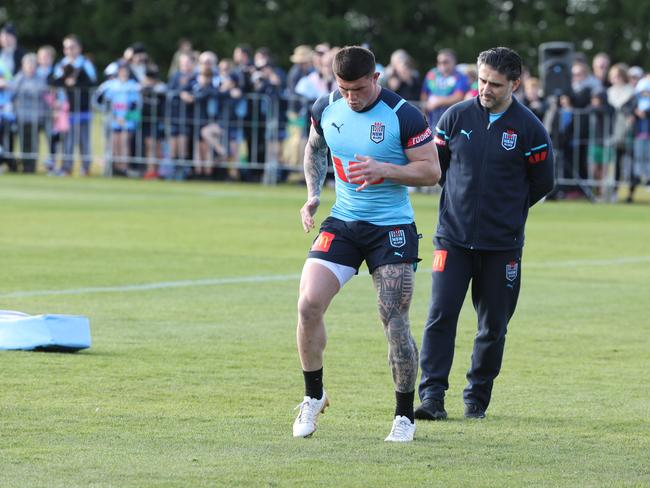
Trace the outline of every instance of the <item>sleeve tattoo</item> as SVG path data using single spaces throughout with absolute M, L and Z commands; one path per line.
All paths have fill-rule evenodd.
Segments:
M 320 196 L 321 191 L 327 172 L 327 146 L 324 138 L 313 127 L 310 129 L 309 138 L 305 149 L 304 164 L 304 173 L 309 196 Z

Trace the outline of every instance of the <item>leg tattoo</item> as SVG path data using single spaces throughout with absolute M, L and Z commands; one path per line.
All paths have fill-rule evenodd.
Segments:
M 416 381 L 418 362 L 418 352 L 416 344 L 410 332 L 410 326 L 408 314 L 413 290 L 414 273 L 411 264 L 405 263 L 383 265 L 373 272 L 373 281 L 377 292 L 379 313 L 383 324 L 389 347 L 388 356 L 396 391 L 401 392 L 410 392 L 414 390 Z

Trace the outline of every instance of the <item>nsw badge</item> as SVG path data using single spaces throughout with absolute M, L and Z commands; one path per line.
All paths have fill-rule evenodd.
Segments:
M 396 229 L 389 231 L 389 241 L 392 247 L 399 248 L 404 246 L 406 242 L 406 238 L 404 230 L 397 227 Z
M 514 130 L 510 129 L 502 133 L 502 139 L 501 144 L 503 148 L 509 151 L 516 147 L 517 139 L 517 134 Z
M 376 122 L 371 125 L 370 135 L 370 139 L 375 143 L 379 144 L 384 140 L 385 134 L 385 125 L 380 122 Z
M 505 268 L 506 274 L 506 278 L 507 280 L 512 282 L 516 280 L 518 275 L 518 262 L 516 261 L 510 261 L 512 262 L 507 263 Z

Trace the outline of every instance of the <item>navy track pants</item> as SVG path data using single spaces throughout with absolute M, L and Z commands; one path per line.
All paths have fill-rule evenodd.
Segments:
M 463 394 L 464 402 L 477 404 L 484 410 L 489 404 L 494 380 L 500 372 L 508 323 L 515 310 L 521 284 L 521 249 L 502 251 L 473 250 L 455 246 L 443 239 L 433 239 L 436 247 L 432 275 L 432 295 L 420 353 L 421 381 L 419 388 L 420 399 L 443 399 L 449 386 L 448 379 L 453 359 L 458 318 L 470 281 L 472 301 L 478 317 L 478 330 L 475 337 L 470 369 L 467 373 L 468 383 Z

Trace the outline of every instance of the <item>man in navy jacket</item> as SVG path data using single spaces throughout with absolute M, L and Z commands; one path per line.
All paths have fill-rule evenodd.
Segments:
M 514 312 L 520 288 L 522 247 L 524 243 L 524 228 L 529 208 L 551 191 L 554 185 L 553 154 L 549 136 L 537 117 L 514 98 L 513 93 L 520 85 L 521 59 L 515 51 L 501 46 L 482 52 L 478 58 L 479 97 L 458 103 L 447 110 L 438 123 L 435 140 L 443 173 L 438 225 L 434 240 L 435 248 L 432 277 L 432 296 L 428 318 L 425 326 L 420 360 L 422 373 L 419 393 L 422 404 L 415 412 L 415 418 L 432 420 L 445 419 L 444 398 L 453 358 L 457 321 L 470 281 L 473 302 L 478 318 L 478 332 L 475 338 L 470 368 L 467 374 L 468 384 L 464 390 L 465 418 L 483 418 L 490 401 L 493 384 L 501 366 L 508 323 Z

